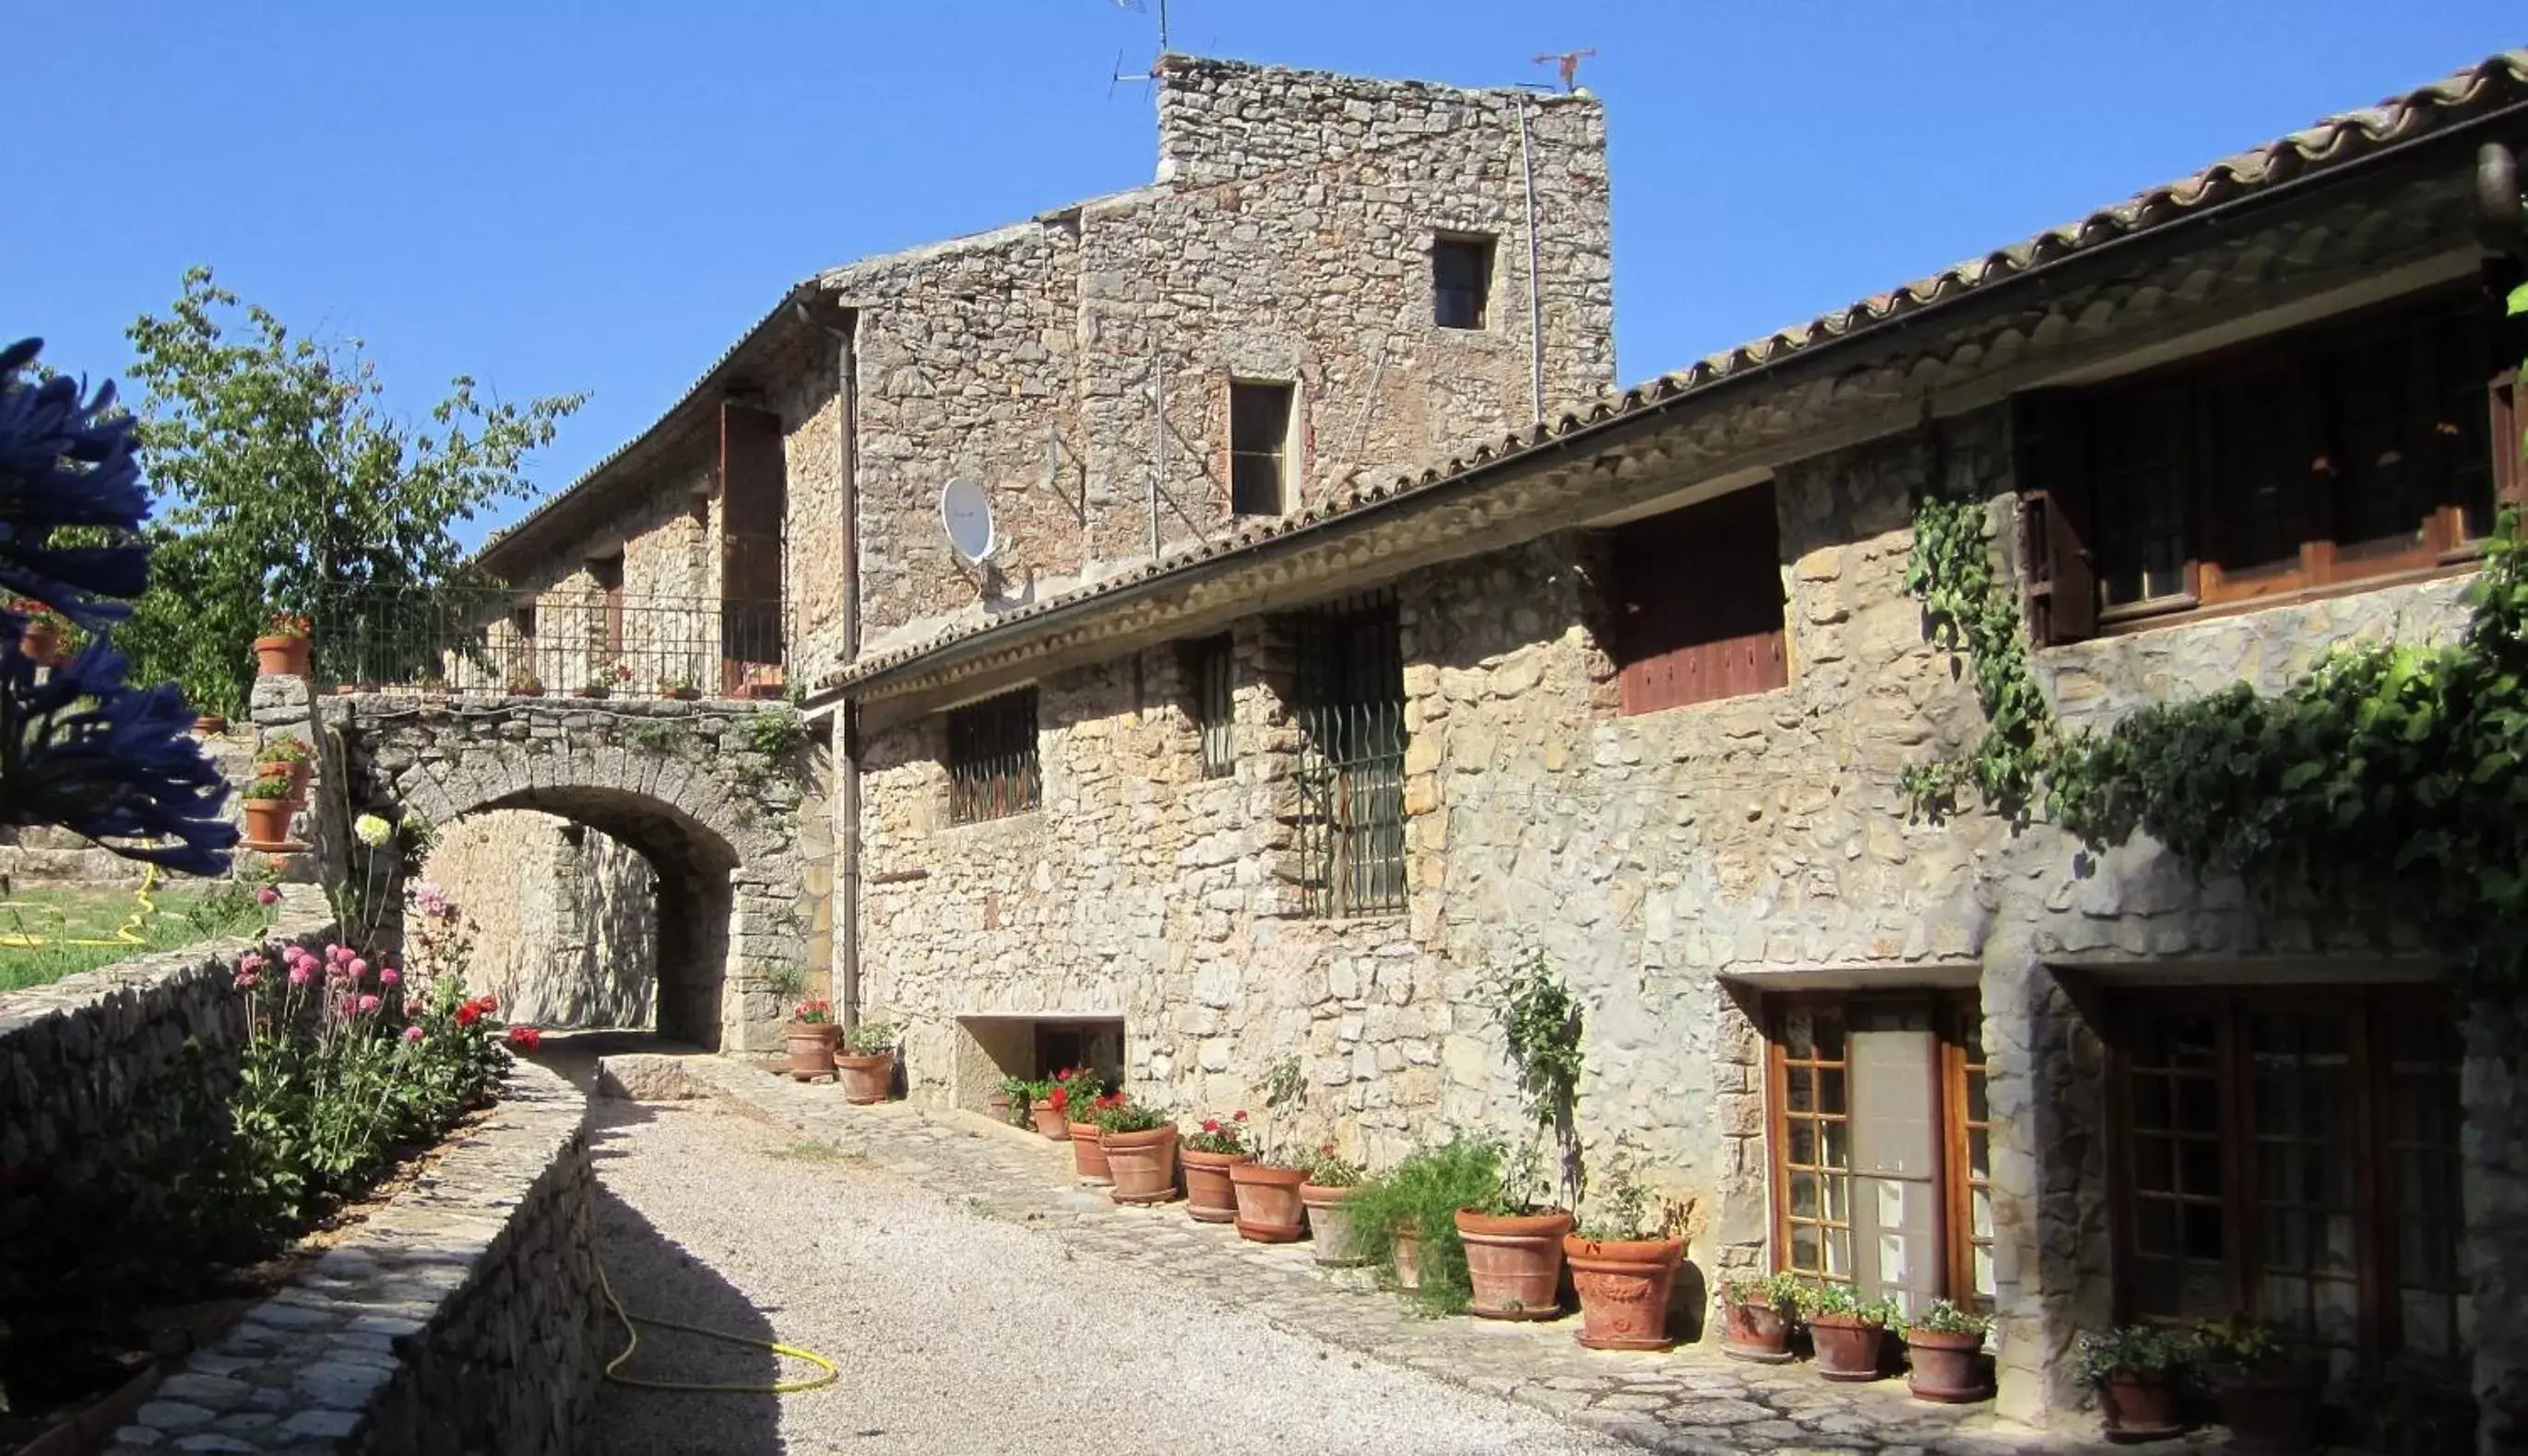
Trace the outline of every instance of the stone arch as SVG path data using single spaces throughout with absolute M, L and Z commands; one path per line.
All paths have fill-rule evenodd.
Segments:
M 341 736 L 347 814 L 418 815 L 435 826 L 500 809 L 530 809 L 588 826 L 637 851 L 658 879 L 656 1023 L 660 1035 L 715 1050 L 763 1051 L 778 1046 L 780 1014 L 764 974 L 778 964 L 804 964 L 807 917 L 802 910 L 797 819 L 809 774 L 803 750 L 777 759 L 757 748 L 748 723 L 762 710 L 752 705 L 674 702 L 601 704 L 529 700 L 483 703 L 356 699 L 329 701 L 324 712 Z

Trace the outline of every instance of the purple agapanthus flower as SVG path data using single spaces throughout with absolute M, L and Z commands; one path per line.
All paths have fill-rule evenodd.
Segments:
M 37 383 L 20 378 L 40 350 L 40 340 L 28 339 L 0 349 L 0 591 L 41 602 L 91 630 L 130 614 L 122 599 L 137 596 L 146 588 L 147 547 L 136 539 L 100 546 L 54 546 L 53 533 L 66 528 L 106 528 L 117 533 L 134 533 L 150 508 L 133 449 L 133 417 L 109 413 L 116 394 L 110 383 L 83 398 L 81 385 L 63 376 Z
M 119 855 L 199 876 L 223 873 L 239 831 L 220 815 L 230 786 L 189 731 L 196 714 L 173 685 L 134 689 L 126 681 L 129 663 L 104 636 L 93 639 L 78 656 L 39 681 L 37 669 L 20 649 L 21 623 L 0 619 L 0 824 L 58 824 L 97 841 Z

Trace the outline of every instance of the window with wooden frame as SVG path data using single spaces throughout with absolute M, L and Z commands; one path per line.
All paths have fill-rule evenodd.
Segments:
M 1435 239 L 1432 249 L 1435 323 L 1442 328 L 1478 331 L 1487 329 L 1496 252 L 1496 241 L 1489 236 L 1444 234 Z
M 1231 504 L 1233 516 L 1279 516 L 1290 509 L 1290 471 L 1295 387 L 1288 383 L 1232 381 L 1229 388 Z
M 1944 1296 L 1967 1308 L 1989 1310 L 1995 1294 L 1988 1123 L 1978 1005 L 1972 996 L 1818 994 L 1767 998 L 1767 1131 L 1776 1267 L 1815 1279 L 1852 1285 L 1866 1297 L 1889 1296 L 1911 1311 Z
M 1782 688 L 1788 683 L 1778 527 L 1773 485 L 1768 481 L 1685 508 L 1616 527 L 1611 533 L 1610 648 L 1618 665 L 1622 711 L 1631 715 Z
M 2448 1000 L 2429 987 L 2135 990 L 2119 998 L 2110 1056 L 2118 1131 L 2112 1179 L 2119 1318 L 2183 1324 L 2243 1311 L 2293 1331 L 2341 1377 L 2398 1354 L 2448 1361 L 2469 1347 L 2471 1307 L 2459 1270 L 2458 1038 Z
M 1407 908 L 1402 768 L 1407 745 L 1398 606 L 1392 594 L 1381 593 L 1289 618 L 1295 666 L 1294 699 L 1300 745 L 1294 775 L 1299 798 L 1296 826 L 1302 895 L 1309 915 L 1335 917 L 1396 912 Z
M 947 763 L 950 781 L 950 822 L 964 824 L 1018 814 L 1037 808 L 1040 801 L 1036 689 L 1030 687 L 950 710 L 947 719 Z
M 2036 631 L 2043 642 L 2075 642 L 2120 620 L 2250 603 L 2353 583 L 2428 572 L 2469 560 L 2514 472 L 2497 470 L 2504 396 L 2494 380 L 2486 307 L 2471 291 L 2403 302 L 2109 384 L 2021 396 L 2015 416 Z
M 1185 665 L 1193 691 L 1194 715 L 1199 738 L 1201 775 L 1206 779 L 1228 777 L 1235 773 L 1237 758 L 1235 724 L 1235 652 L 1232 635 L 1222 634 L 1189 644 L 1185 650 Z

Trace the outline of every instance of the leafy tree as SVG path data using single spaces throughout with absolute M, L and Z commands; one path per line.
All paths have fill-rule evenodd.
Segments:
M 182 294 L 164 317 L 144 313 L 128 332 L 137 354 L 132 376 L 143 388 L 141 438 L 158 505 L 152 584 L 117 637 L 146 676 L 174 678 L 207 708 L 235 710 L 250 682 L 249 644 L 276 611 L 308 616 L 319 625 L 346 598 L 417 598 L 448 580 L 464 559 L 454 529 L 494 505 L 529 494 L 519 466 L 587 396 L 548 396 L 524 405 L 479 398 L 474 381 L 461 375 L 420 425 L 384 408 L 384 389 L 359 338 L 327 341 L 293 335 L 271 310 L 240 302 L 198 266 L 184 275 Z

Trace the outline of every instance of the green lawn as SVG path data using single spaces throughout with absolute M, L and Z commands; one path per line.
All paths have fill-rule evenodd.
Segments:
M 255 934 L 269 921 L 269 913 L 239 886 L 206 889 L 150 889 L 145 899 L 135 890 L 41 890 L 0 899 L 0 992 L 24 989 L 126 959 L 223 936 Z

